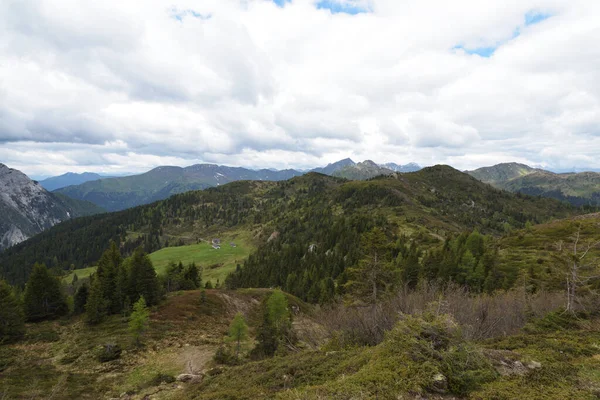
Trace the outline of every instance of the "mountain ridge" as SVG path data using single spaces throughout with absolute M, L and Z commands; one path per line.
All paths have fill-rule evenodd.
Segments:
M 87 182 L 77 185 L 60 188 L 55 191 L 75 199 L 86 200 L 98 205 L 109 211 L 117 211 L 152 202 L 165 199 L 172 195 L 192 190 L 200 190 L 221 185 L 235 181 L 248 180 L 281 181 L 310 172 L 314 172 L 341 177 L 348 179 L 368 179 L 378 175 L 394 173 L 390 169 L 380 166 L 371 161 L 367 163 L 355 163 L 349 157 L 321 168 L 317 168 L 307 171 L 300 171 L 293 169 L 278 170 L 268 169 L 253 170 L 241 167 L 233 167 L 214 164 L 196 164 L 188 167 L 166 166 L 160 166 L 142 174 L 123 177 L 107 178 Z M 407 168 L 413 170 L 417 164 L 413 164 Z
M 568 202 L 576 206 L 588 206 L 595 207 L 600 206 L 600 173 L 590 171 L 574 173 L 557 173 L 516 163 L 503 163 L 489 167 L 485 167 L 466 172 L 477 179 L 501 189 L 530 195 L 546 197 Z
M 28 177 L 22 172 L 0 163 L 0 251 L 23 241 L 63 221 L 80 216 L 88 215 L 104 211 L 93 204 L 72 199 L 50 193 L 39 184 Z

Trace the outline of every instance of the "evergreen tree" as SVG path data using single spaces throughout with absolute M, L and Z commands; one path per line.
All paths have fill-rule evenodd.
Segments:
M 286 297 L 284 293 L 280 290 L 275 290 L 268 299 L 267 302 L 268 318 L 278 331 L 284 330 L 286 326 L 291 324 L 291 315 L 288 308 L 288 302 Z
M 405 257 L 401 260 L 402 281 L 408 288 L 413 289 L 417 286 L 419 278 L 420 272 L 419 257 L 419 253 L 415 243 L 413 242 L 410 247 Z
M 97 278 L 101 281 L 100 285 L 102 293 L 102 297 L 107 301 L 107 312 L 110 314 L 115 314 L 120 312 L 123 306 L 123 295 L 119 283 L 119 278 L 122 274 L 122 264 L 123 260 L 118 247 L 114 241 L 110 241 L 109 249 L 107 249 L 102 255 L 98 263 L 98 267 L 96 273 Z
M 27 320 L 32 321 L 37 321 L 56 318 L 68 314 L 68 309 L 66 299 L 62 291 L 59 279 L 51 275 L 45 265 L 41 264 L 35 264 L 26 286 L 24 297 L 24 309 Z
M 247 339 L 248 333 L 248 327 L 242 314 L 237 312 L 229 328 L 228 340 L 236 343 L 236 359 L 239 359 L 239 356 L 241 348 L 241 343 Z
M 138 248 L 129 261 L 129 296 L 132 303 L 137 302 L 140 297 L 144 297 L 146 304 L 150 306 L 157 304 L 160 298 L 160 288 L 158 279 L 154 268 L 151 261 L 141 248 Z
M 361 251 L 363 255 L 357 266 L 348 269 L 348 282 L 345 284 L 347 293 L 359 298 L 368 299 L 372 302 L 376 302 L 382 293 L 394 286 L 398 278 L 397 272 L 394 268 L 392 263 L 388 240 L 384 232 L 379 228 L 375 228 L 369 232 L 365 233 L 361 240 Z
M 289 311 L 287 299 L 284 293 L 280 290 L 275 290 L 267 300 L 264 307 L 263 316 L 263 320 L 259 328 L 257 338 L 257 345 L 251 354 L 256 357 L 268 357 L 273 356 L 280 346 L 281 343 L 287 341 L 294 341 L 291 330 L 291 315 Z
M 132 313 L 130 317 L 129 324 L 129 331 L 134 341 L 137 346 L 141 345 L 141 337 L 148 327 L 150 313 L 147 307 L 145 299 L 142 295 L 138 301 L 134 304 Z
M 74 314 L 79 315 L 85 312 L 85 307 L 88 300 L 89 292 L 88 285 L 85 283 L 79 287 L 76 292 L 74 296 Z
M 4 281 L 0 279 L 0 345 L 18 340 L 23 336 L 25 332 L 24 315 L 19 303 L 14 294 L 11 287 Z
M 85 307 L 86 315 L 86 321 L 90 324 L 98 324 L 103 320 L 107 313 L 108 302 L 103 296 L 102 280 L 97 277 L 93 279 L 91 287 Z

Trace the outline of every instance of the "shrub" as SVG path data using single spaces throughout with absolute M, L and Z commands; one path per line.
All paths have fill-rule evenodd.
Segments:
M 115 360 L 120 358 L 122 351 L 121 347 L 117 344 L 112 343 L 108 343 L 103 345 L 97 355 L 98 360 L 103 363 Z
M 172 383 L 176 381 L 175 377 L 171 375 L 162 373 L 157 373 L 147 384 L 147 386 L 158 386 L 163 383 L 168 383 L 166 384 Z

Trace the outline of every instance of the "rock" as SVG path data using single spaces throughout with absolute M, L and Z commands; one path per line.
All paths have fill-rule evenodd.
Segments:
M 527 368 L 532 369 L 538 369 L 542 367 L 541 363 L 540 363 L 536 361 L 529 361 L 531 362 L 527 363 Z
M 176 380 L 180 382 L 199 383 L 203 380 L 203 375 L 188 374 L 181 374 L 177 376 Z
M 434 374 L 432 385 L 432 390 L 438 393 L 443 393 L 447 392 L 448 387 L 448 383 L 447 379 L 443 374 L 439 373 L 435 375 Z
M 279 237 L 280 233 L 278 231 L 274 231 L 270 236 L 267 241 L 268 242 L 270 242 L 277 239 Z

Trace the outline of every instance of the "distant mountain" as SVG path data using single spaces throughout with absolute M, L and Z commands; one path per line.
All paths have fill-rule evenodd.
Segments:
M 59 176 L 52 177 L 39 181 L 40 185 L 47 190 L 52 191 L 65 187 L 73 185 L 78 185 L 89 181 L 93 181 L 105 178 L 108 178 L 108 176 L 103 176 L 95 173 L 85 172 L 80 174 L 76 173 L 69 172 Z
M 394 173 L 393 170 L 383 167 L 370 160 L 366 160 L 356 164 L 349 164 L 334 171 L 331 175 L 352 180 L 365 180 L 381 175 L 389 175 Z
M 533 168 L 523 164 L 513 163 L 506 163 L 466 172 L 479 180 L 505 190 L 527 194 L 552 198 L 568 202 L 577 206 L 591 205 L 600 207 L 600 172 L 563 173 L 559 174 L 544 170 Z
M 248 180 L 276 181 L 285 180 L 311 172 L 340 177 L 352 180 L 364 180 L 380 175 L 392 174 L 394 170 L 379 165 L 369 160 L 357 164 L 352 159 L 347 158 L 320 168 L 316 168 L 309 171 L 300 171 L 292 169 L 282 170 L 267 169 L 255 170 L 238 167 L 231 167 L 212 164 L 199 164 L 184 168 L 169 166 L 158 167 L 148 172 L 143 174 L 111 178 L 104 178 L 57 189 L 54 193 L 60 193 L 75 199 L 89 201 L 109 211 L 117 211 L 141 205 L 168 198 L 172 195 L 193 190 L 200 190 L 225 184 L 233 181 Z M 403 169 L 407 172 L 411 169 L 419 168 L 415 163 L 404 166 L 393 164 L 398 169 Z
M 115 178 L 101 179 L 59 189 L 54 193 L 60 193 L 75 199 L 86 200 L 98 205 L 109 211 L 116 211 L 168 198 L 172 195 L 192 190 L 199 190 L 241 180 L 256 180 L 275 181 L 284 180 L 303 174 L 295 170 L 274 171 L 269 169 L 253 170 L 243 168 L 222 166 L 211 164 L 199 164 L 184 168 L 171 166 L 158 167 L 144 174 Z
M 312 169 L 310 172 L 314 172 L 321 173 L 327 175 L 333 175 L 337 171 L 343 168 L 356 165 L 354 161 L 349 158 L 348 158 L 329 164 L 325 167 Z
M 415 163 L 411 163 L 403 165 L 401 165 L 393 163 L 385 163 L 387 164 L 382 164 L 379 166 L 387 168 L 395 172 L 406 173 L 412 172 L 416 172 L 422 169 L 423 168 L 419 165 Z
M 479 168 L 473 171 L 465 171 L 470 175 L 483 182 L 491 184 L 498 187 L 502 187 L 507 182 L 513 179 L 521 177 L 541 170 L 530 167 L 524 164 L 514 163 L 503 163 L 488 167 Z
M 18 170 L 12 169 L 0 163 L 0 250 L 4 249 L 27 239 L 58 223 L 75 217 L 94 214 L 105 211 L 93 204 L 50 193 L 37 183 Z

